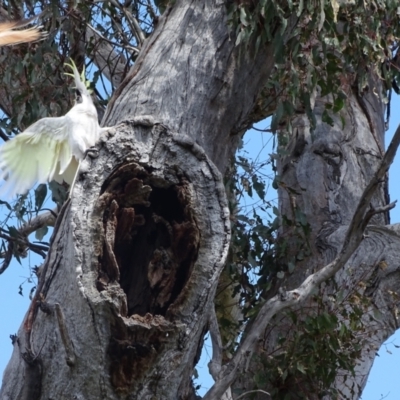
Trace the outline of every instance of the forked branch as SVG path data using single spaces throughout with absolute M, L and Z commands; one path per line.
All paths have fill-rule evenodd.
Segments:
M 219 378 L 203 398 L 209 400 L 220 398 L 235 379 L 238 370 L 247 356 L 255 351 L 259 340 L 273 316 L 285 309 L 302 304 L 319 286 L 323 282 L 332 277 L 343 267 L 359 246 L 363 239 L 365 229 L 373 215 L 390 210 L 394 207 L 395 202 L 375 210 L 371 205 L 371 199 L 378 186 L 383 180 L 389 168 L 393 161 L 400 143 L 400 125 L 399 125 L 379 168 L 364 191 L 348 228 L 341 251 L 333 261 L 315 273 L 306 278 L 302 284 L 297 288 L 284 294 L 280 293 L 269 300 L 263 305 L 253 323 L 251 328 L 243 338 L 232 360 L 222 367 Z

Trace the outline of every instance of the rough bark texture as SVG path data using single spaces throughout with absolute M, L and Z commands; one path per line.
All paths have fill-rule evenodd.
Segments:
M 289 289 L 297 288 L 309 274 L 316 271 L 333 260 L 342 248 L 348 226 L 358 204 L 363 191 L 378 168 L 384 153 L 384 105 L 378 94 L 381 90 L 379 81 L 371 77 L 369 88 L 361 97 L 355 90 L 349 90 L 345 109 L 338 115 L 334 116 L 334 127 L 320 121 L 326 99 L 317 98 L 314 110 L 317 120 L 317 127 L 311 136 L 307 115 L 296 116 L 294 132 L 280 161 L 280 180 L 279 199 L 281 213 L 294 220 L 296 208 L 303 212 L 311 228 L 310 238 L 311 256 L 297 262 L 294 272 L 287 276 L 284 286 Z M 358 399 L 365 385 L 377 351 L 382 343 L 398 328 L 397 311 L 399 305 L 398 288 L 400 237 L 398 224 L 390 226 L 388 213 L 375 216 L 367 230 L 365 238 L 344 269 L 337 274 L 334 281 L 327 284 L 319 290 L 329 314 L 339 307 L 352 307 L 348 301 L 354 293 L 371 303 L 362 319 L 365 330 L 359 334 L 362 355 L 359 360 L 354 360 L 356 374 L 354 378 L 345 371 L 338 376 L 334 385 L 342 394 L 343 398 Z M 279 337 L 290 334 L 291 321 L 284 314 L 276 317 L 273 327 L 269 327 L 262 349 L 263 354 L 275 354 L 285 350 L 277 342 Z M 378 208 L 389 203 L 386 179 L 371 201 L 371 207 Z M 282 397 L 285 391 L 295 397 L 303 388 L 301 378 L 292 381 L 288 378 L 282 388 Z M 239 386 L 247 390 L 255 388 L 251 375 L 248 370 Z M 321 399 L 320 393 L 308 393 L 308 399 Z M 281 233 L 290 240 L 290 228 L 284 228 Z M 255 373 L 258 367 L 256 363 L 250 369 Z M 313 305 L 311 301 L 305 315 Z M 344 118 L 344 127 L 340 116 Z M 260 393 L 257 398 L 264 398 Z
M 227 29 L 225 2 L 221 0 L 190 1 L 181 0 L 165 11 L 154 33 L 145 43 L 134 67 L 117 90 L 104 118 L 104 125 L 113 126 L 99 145 L 99 158 L 86 161 L 70 202 L 65 205 L 57 221 L 49 253 L 41 272 L 37 293 L 19 331 L 11 360 L 5 372 L 0 400 L 77 399 L 194 399 L 191 378 L 205 331 L 217 284 L 229 244 L 229 224 L 226 200 L 221 176 L 236 148 L 239 136 L 250 123 L 250 115 L 274 63 L 272 47 L 261 49 L 256 57 L 249 51 L 240 56 Z M 297 131 L 289 145 L 289 156 L 281 163 L 281 182 L 298 191 L 294 198 L 280 190 L 282 213 L 292 212 L 294 202 L 305 214 L 312 227 L 311 239 L 313 255 L 288 278 L 287 287 L 295 287 L 313 270 L 320 268 L 333 258 L 342 245 L 345 232 L 361 193 L 382 157 L 383 137 L 382 105 L 371 82 L 370 91 L 362 98 L 350 93 L 344 131 L 338 118 L 333 129 L 320 122 L 312 139 L 305 116 L 298 116 Z M 381 343 L 397 326 L 397 317 L 386 310 L 397 310 L 396 298 L 387 293 L 396 290 L 398 277 L 396 259 L 400 243 L 400 228 L 387 226 L 387 218 L 376 217 L 362 245 L 348 264 L 348 270 L 336 276 L 338 284 L 352 289 L 362 278 L 367 284 L 363 290 L 383 317 L 371 313 L 376 324 L 366 321 L 371 330 L 371 339 L 366 341 L 356 380 L 336 383 L 343 393 L 356 382 L 362 388 L 374 356 L 371 343 Z M 277 332 L 287 334 L 283 321 L 264 342 L 267 349 L 275 349 Z M 384 185 L 373 201 L 374 205 L 387 204 Z M 319 99 L 316 104 L 317 120 L 323 109 Z M 249 378 L 243 387 L 253 388 Z
M 104 125 L 115 126 L 103 140 L 98 159 L 83 166 L 84 177 L 75 187 L 71 202 L 64 207 L 58 219 L 47 259 L 42 269 L 37 293 L 19 331 L 12 358 L 5 372 L 0 398 L 30 400 L 54 398 L 61 399 L 156 399 L 194 398 L 191 378 L 204 335 L 218 280 L 229 246 L 229 220 L 221 175 L 235 149 L 239 133 L 249 124 L 247 117 L 273 64 L 269 51 L 260 51 L 258 56 L 246 55 L 239 60 L 238 51 L 229 37 L 224 1 L 181 1 L 163 15 L 155 32 L 146 42 L 134 68 L 117 91 L 105 117 Z
M 284 162 L 282 166 L 282 178 L 289 187 L 300 189 L 296 201 L 305 214 L 312 228 L 311 236 L 312 256 L 303 263 L 299 263 L 299 267 L 288 281 L 288 286 L 295 287 L 311 272 L 333 260 L 343 244 L 346 230 L 360 199 L 362 192 L 371 179 L 383 157 L 385 125 L 383 120 L 384 106 L 377 93 L 381 93 L 380 83 L 371 77 L 369 89 L 362 96 L 358 94 L 356 89 L 349 91 L 346 107 L 341 114 L 345 121 L 344 130 L 338 114 L 333 127 L 319 121 L 313 141 L 306 129 L 297 128 L 301 136 L 303 131 L 304 149 L 293 157 L 290 163 Z M 365 336 L 363 356 L 357 363 L 355 379 L 348 379 L 345 383 L 338 377 L 337 386 L 345 396 L 355 399 L 359 397 L 364 386 L 376 352 L 380 344 L 395 331 L 389 327 L 391 318 L 382 317 L 393 305 L 394 298 L 383 300 L 382 294 L 387 283 L 383 281 L 378 284 L 377 277 L 391 273 L 397 268 L 397 263 L 393 264 L 400 247 L 399 238 L 383 226 L 389 222 L 389 215 L 379 214 L 371 222 L 375 226 L 368 231 L 366 238 L 342 272 L 338 274 L 335 280 L 338 288 L 344 288 L 344 297 L 359 289 L 360 282 L 366 282 L 366 288 L 360 292 L 372 298 L 371 313 L 363 317 L 368 332 Z M 377 208 L 389 203 L 387 181 L 382 183 L 380 190 L 376 194 L 370 206 Z M 289 213 L 287 192 L 280 194 L 282 213 Z M 324 99 L 316 99 L 315 112 L 317 116 L 321 116 L 324 108 Z M 329 284 L 322 292 L 329 298 L 328 294 L 338 292 Z M 379 266 L 391 258 L 390 268 L 383 272 Z M 371 285 L 378 285 L 373 291 Z M 327 299 L 327 310 L 330 307 Z M 378 310 L 380 317 L 376 317 Z
M 145 44 L 135 65 L 117 91 L 115 102 L 111 101 L 105 116 L 106 125 L 114 125 L 132 115 L 151 115 L 172 129 L 190 137 L 200 145 L 223 173 L 236 147 L 239 133 L 243 133 L 249 122 L 248 118 L 261 88 L 273 66 L 272 47 L 268 47 L 257 56 L 246 54 L 241 57 L 230 36 L 227 31 L 225 1 L 188 1 L 165 11 L 159 23 L 159 27 Z
M 147 119 L 142 127 L 128 122 L 110 131 L 113 137 L 104 137 L 99 159 L 90 162 L 89 172 L 77 186 L 72 201 L 65 206 L 53 237 L 51 251 L 42 272 L 40 287 L 18 335 L 19 339 L 3 380 L 2 399 L 76 398 L 88 399 L 151 398 L 189 398 L 187 391 L 198 348 L 193 343 L 199 344 L 208 315 L 204 311 L 211 306 L 219 273 L 224 262 L 229 244 L 229 225 L 224 190 L 219 173 L 204 153 L 192 151 L 186 142 L 160 125 L 152 125 Z

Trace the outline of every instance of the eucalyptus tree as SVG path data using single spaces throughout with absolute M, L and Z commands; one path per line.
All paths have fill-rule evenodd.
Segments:
M 391 103 L 387 96 L 397 79 L 396 46 L 399 34 L 399 15 L 394 1 L 225 1 L 221 0 L 154 2 L 128 1 L 123 4 L 111 0 L 98 2 L 3 2 L 0 15 L 17 19 L 38 14 L 49 37 L 37 44 L 2 49 L 0 106 L 5 113 L 0 134 L 4 140 L 43 116 L 63 115 L 71 104 L 62 64 L 70 58 L 92 70 L 93 89 L 103 126 L 110 127 L 97 144 L 98 157 L 87 159 L 69 200 L 65 200 L 65 186 L 48 185 L 58 206 L 50 212 L 41 212 L 47 189 L 43 184 L 35 190 L 35 203 L 31 208 L 28 195 L 4 206 L 25 224 L 2 228 L 3 272 L 13 257 L 23 257 L 28 249 L 47 256 L 39 270 L 36 290 L 18 334 L 13 337 L 14 352 L 3 377 L 0 399 L 154 399 L 196 398 L 192 377 L 207 330 L 214 344 L 210 370 L 216 382 L 204 399 L 222 399 L 248 395 L 278 398 L 359 398 L 378 346 L 397 327 L 397 255 L 400 249 L 398 227 L 390 224 L 386 174 L 396 152 L 400 135 L 397 131 L 388 151 L 384 152 L 385 112 Z M 280 143 L 272 161 L 276 173 L 273 184 L 279 194 L 279 207 L 271 209 L 277 217 L 268 224 L 256 209 L 251 217 L 242 214 L 235 197 L 240 188 L 264 198 L 263 181 L 246 158 L 233 159 L 245 130 L 272 114 L 271 128 Z M 54 227 L 49 247 L 29 241 L 28 235 L 36 230 L 39 240 L 49 225 Z

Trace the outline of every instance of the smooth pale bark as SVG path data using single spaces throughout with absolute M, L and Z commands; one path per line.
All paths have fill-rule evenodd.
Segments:
M 0 398 L 29 400 L 55 398 L 60 399 L 185 399 L 194 397 L 191 378 L 201 346 L 220 273 L 227 254 L 230 232 L 226 198 L 221 176 L 234 152 L 240 134 L 250 122 L 248 116 L 273 65 L 271 51 L 262 48 L 257 57 L 247 52 L 240 58 L 226 26 L 225 1 L 185 1 L 181 0 L 164 13 L 154 33 L 147 41 L 133 69 L 117 91 L 105 117 L 104 125 L 115 126 L 103 139 L 97 159 L 83 166 L 81 178 L 74 190 L 71 203 L 64 207 L 57 221 L 48 257 L 42 269 L 36 296 L 19 331 L 12 358 L 5 372 Z

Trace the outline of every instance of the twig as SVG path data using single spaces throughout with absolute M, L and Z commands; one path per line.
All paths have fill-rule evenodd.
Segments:
M 44 226 L 50 226 L 54 227 L 55 222 L 57 217 L 57 209 L 55 208 L 37 216 L 33 218 L 24 224 L 18 231 L 22 236 L 27 236 Z
M 114 0 L 110 0 L 110 2 L 124 14 L 131 28 L 132 32 L 136 38 L 138 43 L 141 47 L 145 39 L 143 32 L 140 27 L 138 22 L 134 16 L 125 8 L 121 6 L 118 2 Z
M 113 46 L 122 47 L 127 50 L 130 50 L 133 54 L 133 52 L 138 53 L 141 51 L 136 47 L 124 44 L 121 44 L 113 41 L 105 37 L 93 27 L 89 24 L 87 23 L 86 25 L 97 35 L 103 40 L 113 45 Z
M 210 373 L 214 380 L 217 381 L 219 378 L 219 374 L 221 370 L 222 362 L 222 342 L 221 338 L 214 306 L 213 306 L 211 310 L 209 321 L 209 330 L 211 339 L 212 347 L 212 358 L 208 365 Z
M 38 215 L 25 224 L 17 231 L 20 237 L 10 237 L 9 232 L 0 227 L 0 237 L 1 238 L 9 242 L 8 249 L 4 252 L 0 254 L 0 258 L 4 259 L 0 268 L 0 275 L 8 268 L 14 253 L 14 245 L 22 246 L 24 248 L 28 247 L 31 250 L 45 258 L 47 252 L 49 247 L 42 245 L 29 242 L 27 238 L 30 234 L 43 226 L 54 226 L 56 219 L 56 210 L 50 210 L 45 213 Z M 18 250 L 19 254 L 22 250 Z
M 255 393 L 262 393 L 268 395 L 270 399 L 271 397 L 270 393 L 267 392 L 263 390 L 259 389 L 258 390 L 254 390 L 248 391 L 242 394 L 235 399 L 238 400 L 239 400 L 250 394 Z
M 366 227 L 373 215 L 392 209 L 396 204 L 394 203 L 374 210 L 370 204 L 374 192 L 383 179 L 393 161 L 400 143 L 400 125 L 399 125 L 377 171 L 364 191 L 348 228 L 341 251 L 333 261 L 315 273 L 306 278 L 300 286 L 292 291 L 286 292 L 284 298 L 278 294 L 269 300 L 262 306 L 249 331 L 243 338 L 232 360 L 223 367 L 219 379 L 204 396 L 203 400 L 219 399 L 236 378 L 237 371 L 247 356 L 255 351 L 259 338 L 273 317 L 284 309 L 302 304 L 321 283 L 334 276 L 346 263 L 361 243 Z
M 5 134 L 3 130 L 1 128 L 0 130 L 0 134 L 1 140 L 2 138 L 5 142 L 6 141 L 10 140 L 9 136 Z
M 145 37 L 143 32 L 137 20 L 126 8 L 122 8 L 122 10 L 126 16 L 128 21 L 130 24 L 132 29 L 135 33 L 135 35 L 140 45 L 140 47 L 142 46 L 145 40 Z
M 219 381 L 222 363 L 222 352 L 223 346 L 217 319 L 214 306 L 213 306 L 211 310 L 209 321 L 209 329 L 212 345 L 212 360 L 208 364 L 209 370 L 211 375 L 215 381 Z M 221 400 L 233 400 L 232 392 L 229 386 L 221 398 Z
M 252 129 L 259 132 L 273 133 L 273 130 L 271 129 L 261 129 L 257 128 L 253 125 L 252 127 L 251 125 L 251 129 Z
M 48 250 L 48 246 L 46 246 L 34 244 L 30 242 L 25 238 L 15 238 L 5 234 L 1 233 L 0 234 L 0 238 L 4 239 L 10 242 L 15 242 L 26 246 L 31 250 L 35 252 L 45 258 L 45 253 L 42 252 Z

